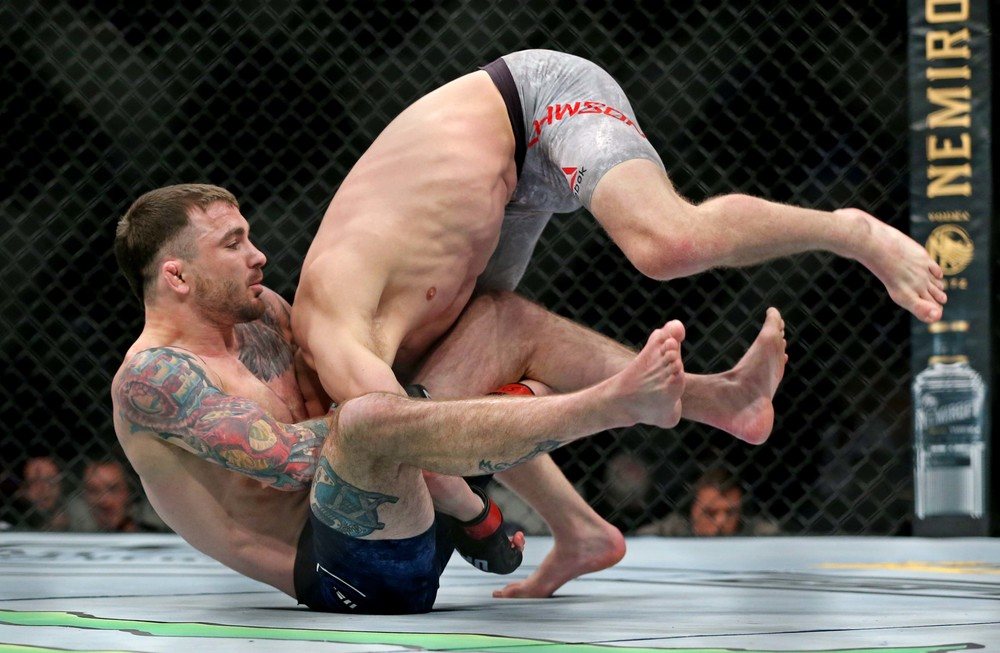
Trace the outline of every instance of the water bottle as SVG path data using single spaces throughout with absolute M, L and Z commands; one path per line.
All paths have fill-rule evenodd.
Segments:
M 968 357 L 962 353 L 969 325 L 966 321 L 936 322 L 928 327 L 934 338 L 933 356 L 929 358 L 927 367 L 916 376 L 913 382 L 913 394 L 916 410 L 914 438 L 916 514 L 919 519 L 935 516 L 964 516 L 979 518 L 983 516 L 985 501 L 986 450 L 984 440 L 983 407 L 985 392 L 982 376 L 970 366 Z

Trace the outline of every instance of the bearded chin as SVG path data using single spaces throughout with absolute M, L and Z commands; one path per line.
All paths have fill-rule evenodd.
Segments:
M 220 283 L 210 282 L 199 284 L 197 305 L 207 315 L 213 316 L 216 321 L 223 322 L 241 323 L 250 322 L 262 317 L 265 311 L 265 303 L 259 298 L 252 299 L 247 296 L 247 288 L 230 281 Z

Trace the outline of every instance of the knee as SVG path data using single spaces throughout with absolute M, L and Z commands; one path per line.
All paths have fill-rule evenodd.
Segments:
M 621 247 L 637 269 L 645 275 L 658 280 L 668 280 L 697 274 L 717 265 L 726 265 L 734 248 L 739 246 L 729 225 L 743 221 L 744 216 L 759 212 L 760 200 L 751 196 L 740 194 L 729 194 L 709 199 L 697 205 L 684 201 L 671 208 L 671 212 L 657 219 L 638 220 L 634 232 Z
M 391 441 L 390 422 L 391 404 L 393 400 L 406 401 L 404 398 L 386 393 L 370 393 L 347 401 L 339 407 L 332 431 L 328 439 L 330 446 L 334 447 L 340 455 L 353 458 L 362 455 L 373 457 L 384 455 L 386 446 Z
M 665 224 L 659 229 L 652 230 L 643 238 L 638 240 L 628 249 L 623 248 L 624 253 L 636 269 L 644 276 L 661 281 L 666 281 L 690 275 L 691 262 L 696 256 L 697 244 L 694 237 L 687 233 L 687 229 L 679 228 L 674 224 Z

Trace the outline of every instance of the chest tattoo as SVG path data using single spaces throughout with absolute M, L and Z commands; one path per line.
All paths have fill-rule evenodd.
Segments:
M 268 311 L 260 320 L 236 325 L 236 331 L 240 339 L 240 348 L 239 359 L 249 371 L 265 383 L 280 376 L 291 368 L 293 360 L 293 350 L 289 342 L 283 337 L 280 325 Z

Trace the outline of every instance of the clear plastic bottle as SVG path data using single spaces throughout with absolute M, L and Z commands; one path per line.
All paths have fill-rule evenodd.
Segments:
M 967 356 L 963 354 L 967 321 L 936 322 L 929 327 L 934 339 L 934 355 L 929 358 L 927 367 L 916 376 L 913 383 L 913 394 L 916 410 L 914 438 L 916 514 L 918 518 L 947 515 L 979 518 L 983 516 L 985 500 L 985 454 L 983 409 L 985 390 L 981 375 L 971 367 Z

